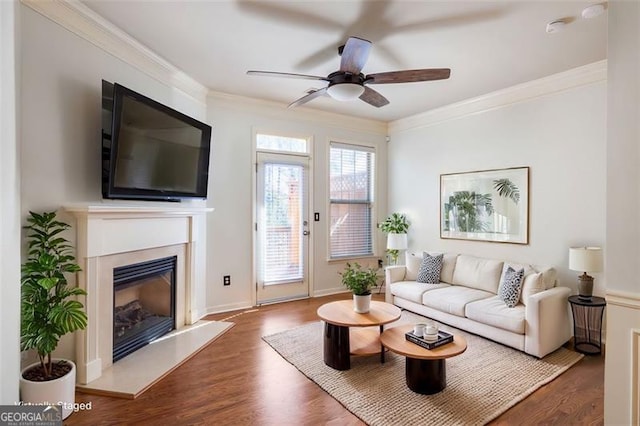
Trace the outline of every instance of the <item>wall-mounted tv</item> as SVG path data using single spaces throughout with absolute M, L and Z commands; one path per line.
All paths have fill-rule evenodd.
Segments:
M 211 135 L 212 127 L 123 86 L 102 80 L 103 135 L 102 139 L 102 186 L 103 198 L 174 201 L 191 198 L 206 199 L 207 193 Z

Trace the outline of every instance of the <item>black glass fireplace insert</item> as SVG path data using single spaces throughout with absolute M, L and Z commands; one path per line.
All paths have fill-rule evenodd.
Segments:
M 175 328 L 175 282 L 177 257 L 175 256 L 114 268 L 113 280 L 114 284 L 113 337 L 113 358 L 114 362 L 152 342 Z

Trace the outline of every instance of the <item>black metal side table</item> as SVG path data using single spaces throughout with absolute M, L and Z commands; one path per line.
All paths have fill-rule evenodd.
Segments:
M 569 296 L 569 300 L 571 307 L 573 316 L 574 328 L 574 346 L 576 351 L 586 354 L 592 355 L 601 354 L 601 349 L 602 320 L 606 303 L 604 298 L 593 296 L 587 299 L 579 296 Z

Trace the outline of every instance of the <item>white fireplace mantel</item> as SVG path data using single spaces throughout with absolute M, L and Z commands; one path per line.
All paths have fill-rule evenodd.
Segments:
M 154 259 L 160 256 L 177 255 L 179 269 L 176 279 L 176 329 L 195 323 L 205 314 L 206 289 L 205 284 L 206 260 L 206 213 L 211 212 L 213 208 L 185 205 L 187 206 L 106 204 L 80 204 L 68 205 L 63 208 L 76 217 L 77 259 L 83 271 L 78 274 L 79 286 L 87 291 L 85 306 L 88 317 L 88 328 L 80 332 L 76 339 L 76 358 L 78 382 L 86 384 L 100 377 L 103 371 L 112 365 L 113 294 L 113 267 Z

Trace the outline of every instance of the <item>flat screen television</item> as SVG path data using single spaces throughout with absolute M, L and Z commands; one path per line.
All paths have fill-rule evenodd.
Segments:
M 103 80 L 102 89 L 103 128 L 102 153 L 102 187 L 103 199 L 125 199 L 175 201 L 186 199 L 206 199 L 207 194 L 211 136 L 212 127 L 123 86 Z

